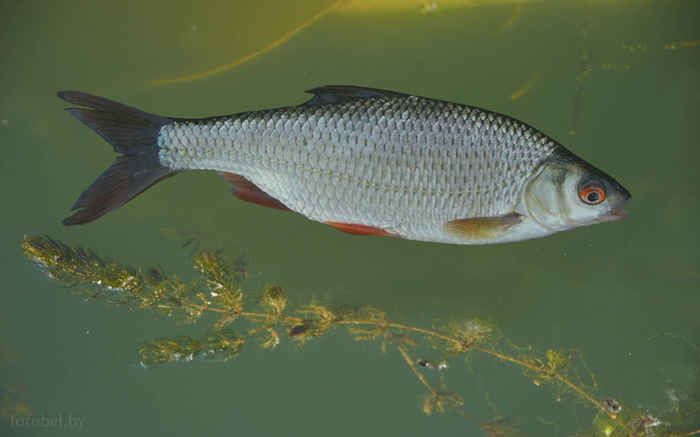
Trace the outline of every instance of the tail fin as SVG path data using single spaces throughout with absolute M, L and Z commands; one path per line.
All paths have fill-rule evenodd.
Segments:
M 88 223 L 120 207 L 162 179 L 173 175 L 178 172 L 159 164 L 157 140 L 161 126 L 173 123 L 173 120 L 144 112 L 104 98 L 77 91 L 60 91 L 57 96 L 69 103 L 84 106 L 88 108 L 65 108 L 75 117 L 93 130 L 114 147 L 114 151 L 122 155 L 84 191 L 72 209 L 78 212 L 63 221 L 64 225 L 68 226 Z

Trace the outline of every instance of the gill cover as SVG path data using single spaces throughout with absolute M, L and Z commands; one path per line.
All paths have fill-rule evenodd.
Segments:
M 560 201 L 562 185 L 566 176 L 566 166 L 553 162 L 549 162 L 542 165 L 533 179 L 526 188 L 525 197 L 525 202 L 530 218 L 549 231 L 556 232 L 568 229 L 561 218 L 563 214 Z

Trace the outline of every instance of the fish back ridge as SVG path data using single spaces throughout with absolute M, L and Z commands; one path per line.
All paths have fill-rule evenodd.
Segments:
M 84 108 L 65 108 L 75 117 L 93 130 L 114 147 L 114 151 L 122 155 L 85 190 L 72 208 L 76 213 L 62 222 L 67 226 L 89 223 L 120 207 L 159 181 L 178 172 L 161 165 L 158 156 L 158 137 L 162 126 L 173 123 L 173 120 L 153 114 L 147 113 L 111 100 L 79 91 L 60 91 L 57 96 L 69 103 L 86 107 Z

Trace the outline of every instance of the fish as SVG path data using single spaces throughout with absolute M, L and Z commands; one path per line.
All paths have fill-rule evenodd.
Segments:
M 350 234 L 385 236 L 428 242 L 483 245 L 528 240 L 590 225 L 622 220 L 628 215 L 623 209 L 632 194 L 610 176 L 580 158 L 541 131 L 508 116 L 476 107 L 391 91 L 347 85 L 330 85 L 307 90 L 314 97 L 298 106 L 243 112 L 231 115 L 189 119 L 154 115 L 99 96 L 77 91 L 60 91 L 57 96 L 73 106 L 65 109 L 107 141 L 119 155 L 111 166 L 86 189 L 72 208 L 75 213 L 62 222 L 67 226 L 87 224 L 118 208 L 162 180 L 190 170 L 215 170 L 234 187 L 231 192 L 238 199 L 274 209 L 292 212 Z

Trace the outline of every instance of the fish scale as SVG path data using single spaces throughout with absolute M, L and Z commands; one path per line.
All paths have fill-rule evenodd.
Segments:
M 255 111 L 202 120 L 179 120 L 161 127 L 158 139 L 160 164 L 172 170 L 208 169 L 241 175 L 290 209 L 316 221 L 348 223 L 377 227 L 414 240 L 453 242 L 454 237 L 445 233 L 444 224 L 453 220 L 481 217 L 496 217 L 512 213 L 518 204 L 525 184 L 542 161 L 555 150 L 557 143 L 523 123 L 477 108 L 414 96 L 398 95 L 367 98 L 345 102 Z

